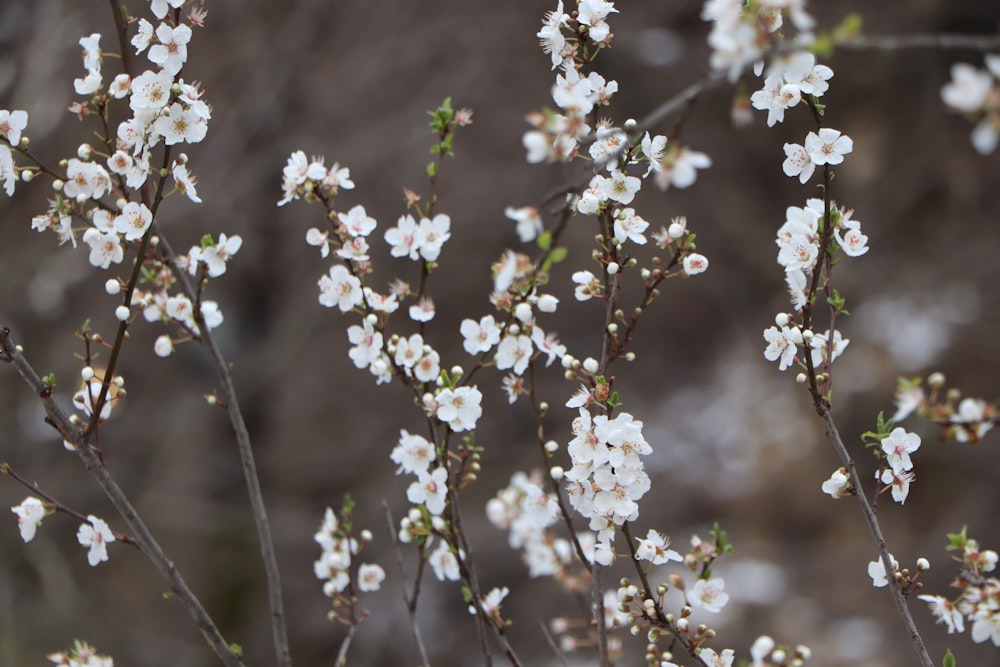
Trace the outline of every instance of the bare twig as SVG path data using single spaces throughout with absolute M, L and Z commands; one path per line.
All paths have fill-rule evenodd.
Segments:
M 913 49 L 965 50 L 988 51 L 1000 48 L 1000 33 L 989 35 L 978 35 L 941 33 L 931 34 L 896 36 L 888 35 L 863 35 L 855 39 L 838 42 L 836 48 L 846 51 L 874 51 L 889 52 Z
M 430 667 L 430 664 L 416 617 L 416 602 L 419 589 L 419 582 L 422 571 L 418 570 L 412 593 L 406 589 L 406 583 L 407 578 L 403 559 L 402 550 L 398 539 L 396 527 L 387 501 L 383 498 L 382 503 L 390 533 L 396 553 L 397 566 L 400 574 L 404 589 L 403 596 L 409 618 L 411 633 L 420 655 L 422 667 Z
M 243 417 L 228 365 L 206 323 L 200 308 L 194 308 L 194 315 L 199 331 L 197 338 L 208 355 L 214 367 L 220 386 L 221 399 L 227 411 L 235 436 L 258 535 L 259 546 L 266 573 L 272 634 L 279 667 L 291 667 L 291 661 L 279 571 L 266 508 L 258 476 L 249 433 Z M 177 264 L 177 256 L 154 222 L 150 230 L 159 237 L 158 247 L 162 250 L 183 292 L 194 303 L 198 303 L 199 296 L 183 268 Z
M 87 470 L 94 478 L 129 527 L 136 542 L 170 586 L 171 590 L 191 617 L 220 660 L 229 667 L 243 667 L 243 663 L 230 647 L 195 595 L 189 588 L 173 562 L 168 558 L 122 490 L 112 478 L 83 433 L 72 425 L 68 416 L 51 396 L 51 392 L 22 354 L 11 338 L 9 329 L 0 325 L 0 348 L 3 352 L 3 359 L 11 362 L 25 382 L 40 400 L 47 415 L 47 421 L 57 430 L 64 440 L 72 444 Z
M 933 663 L 913 619 L 902 591 L 892 576 L 894 569 L 891 557 L 877 517 L 871 505 L 862 491 L 863 487 L 855 466 L 855 462 L 842 441 L 840 434 L 826 404 L 814 395 L 814 404 L 825 425 L 828 438 L 849 474 L 850 481 L 858 491 L 856 498 L 875 542 L 889 582 L 889 588 L 898 612 L 903 622 L 922 667 L 933 667 Z

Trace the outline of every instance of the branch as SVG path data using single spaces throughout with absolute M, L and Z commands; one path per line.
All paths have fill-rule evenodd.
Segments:
M 1000 49 L 1000 33 L 991 35 L 977 35 L 940 33 L 932 34 L 897 36 L 888 35 L 880 36 L 868 36 L 862 35 L 854 39 L 837 43 L 835 47 L 846 51 L 865 52 L 875 51 L 882 52 L 891 52 L 903 50 L 925 48 L 946 50 L 957 49 L 984 51 L 990 51 Z
M 212 362 L 220 385 L 221 398 L 226 409 L 234 432 L 249 496 L 267 581 L 272 634 L 279 667 L 292 667 L 279 573 L 269 522 L 258 476 L 249 433 L 244 421 L 228 365 L 206 323 L 200 308 L 196 307 L 193 315 L 200 331 L 197 338 Z M 162 250 L 183 292 L 195 304 L 200 303 L 199 293 L 193 287 L 185 271 L 177 263 L 177 256 L 154 221 L 149 231 L 159 237 L 158 247 Z
M 876 545 L 890 582 L 888 587 L 899 614 L 903 622 L 922 667 L 934 667 L 932 660 L 925 646 L 908 607 L 905 596 L 891 575 L 895 570 L 877 517 L 871 505 L 862 491 L 863 487 L 853 459 L 844 444 L 834 421 L 825 402 L 814 393 L 813 397 L 815 406 L 826 427 L 827 436 L 848 472 L 851 482 L 858 491 L 855 496 L 857 500 Z
M 421 667 L 430 667 L 430 664 L 416 617 L 416 602 L 419 589 L 420 576 L 422 572 L 418 570 L 412 595 L 407 589 L 406 582 L 407 578 L 404 565 L 402 552 L 395 523 L 387 502 L 384 498 L 382 503 L 389 529 L 389 533 L 391 537 L 395 548 L 397 564 L 403 585 L 403 596 L 410 624 L 411 633 L 418 650 L 421 660 Z
M 243 667 L 242 661 L 232 650 L 198 599 L 189 588 L 173 562 L 167 557 L 134 507 L 111 476 L 84 435 L 71 425 L 69 417 L 52 398 L 50 388 L 45 385 L 10 337 L 10 329 L 0 325 L 0 360 L 12 363 L 27 385 L 39 398 L 47 414 L 47 422 L 55 428 L 66 441 L 72 444 L 87 470 L 92 475 L 131 530 L 136 542 L 170 586 L 172 592 L 180 601 L 220 660 L 229 667 Z

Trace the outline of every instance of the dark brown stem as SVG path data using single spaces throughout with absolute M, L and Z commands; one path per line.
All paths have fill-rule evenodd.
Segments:
M 291 661 L 279 571 L 266 508 L 258 476 L 250 437 L 242 413 L 228 365 L 206 323 L 202 311 L 198 308 L 193 311 L 199 330 L 198 340 L 209 357 L 215 370 L 220 386 L 221 397 L 233 428 L 258 536 L 259 546 L 266 574 L 272 634 L 279 667 L 291 667 Z M 177 264 L 177 256 L 154 222 L 149 231 L 160 237 L 158 247 L 162 250 L 183 292 L 195 304 L 198 300 L 198 294 L 182 267 Z

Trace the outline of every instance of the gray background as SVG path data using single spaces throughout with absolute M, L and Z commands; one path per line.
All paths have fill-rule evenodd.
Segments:
M 304 243 L 305 230 L 322 222 L 321 209 L 297 203 L 278 209 L 280 171 L 290 151 L 300 148 L 350 167 L 357 187 L 343 202 L 363 204 L 385 230 L 403 212 L 402 187 L 422 190 L 429 138 L 425 113 L 447 96 L 475 110 L 475 124 L 459 132 L 455 158 L 442 169 L 439 210 L 451 214 L 454 232 L 431 288 L 439 308 L 429 336 L 447 364 L 467 362 L 456 327 L 463 317 L 490 313 L 488 263 L 517 240 L 503 207 L 532 203 L 583 166 L 526 166 L 520 142 L 526 113 L 550 104 L 551 72 L 534 35 L 552 2 L 272 2 L 209 2 L 208 27 L 195 31 L 184 78 L 202 80 L 215 110 L 206 142 L 188 149 L 204 205 L 172 197 L 160 218 L 175 247 L 186 248 L 206 232 L 242 235 L 245 244 L 227 274 L 209 287 L 227 316 L 219 335 L 234 372 L 254 440 L 284 578 L 293 652 L 297 665 L 331 665 L 343 631 L 325 620 L 328 603 L 311 571 L 319 550 L 311 539 L 324 510 L 350 491 L 359 502 L 358 523 L 377 533 L 366 556 L 382 562 L 391 577 L 384 590 L 362 600 L 372 610 L 351 653 L 354 664 L 417 664 L 399 602 L 400 584 L 380 503 L 384 497 L 398 517 L 405 509 L 405 486 L 387 457 L 400 428 L 419 429 L 420 414 L 400 387 L 378 387 L 348 360 L 345 329 L 354 320 L 318 306 L 315 282 L 330 264 Z M 770 131 L 759 112 L 748 130 L 734 130 L 728 120 L 732 87 L 705 94 L 684 123 L 682 143 L 711 154 L 714 164 L 690 191 L 643 191 L 637 206 L 656 226 L 685 213 L 712 268 L 696 280 L 670 285 L 638 333 L 638 363 L 615 368 L 626 407 L 644 421 L 655 452 L 646 463 L 655 485 L 643 502 L 638 533 L 653 527 L 672 535 L 678 548 L 719 519 L 738 551 L 719 567 L 733 599 L 723 616 L 702 616 L 740 656 L 759 633 L 813 647 L 813 666 L 914 664 L 888 595 L 871 587 L 864 569 L 875 553 L 855 505 L 823 497 L 818 487 L 838 464 L 803 391 L 762 357 L 761 332 L 787 303 L 772 239 L 788 205 L 801 206 L 814 191 L 781 174 L 782 143 L 801 140 L 812 122 L 800 108 Z M 896 376 L 941 370 L 972 396 L 994 397 L 997 372 L 998 162 L 973 153 L 967 121 L 945 111 L 938 94 L 955 59 L 982 65 L 979 53 L 914 51 L 890 55 L 841 53 L 833 57 L 828 123 L 854 137 L 855 149 L 838 175 L 836 198 L 862 221 L 873 251 L 837 268 L 837 285 L 853 313 L 841 326 L 852 342 L 838 367 L 835 416 L 870 476 L 857 439 L 891 403 Z M 160 326 L 136 325 L 121 365 L 130 395 L 101 433 L 110 466 L 230 639 L 244 646 L 249 665 L 271 664 L 262 576 L 238 460 L 225 416 L 199 398 L 214 385 L 206 359 L 193 345 L 162 361 L 150 351 Z M 76 521 L 50 516 L 30 545 L 21 544 L 11 515 L 0 539 L 0 663 L 45 665 L 44 655 L 83 637 L 124 665 L 215 665 L 178 603 L 162 599 L 163 583 L 139 553 L 113 544 L 110 562 L 91 570 L 75 540 Z M 39 182 L 0 202 L 0 322 L 10 325 L 40 372 L 55 371 L 67 403 L 80 371 L 73 331 L 86 317 L 110 336 L 116 302 L 101 291 L 108 273 L 90 268 L 83 250 L 72 251 L 29 229 L 31 216 L 44 210 L 48 186 Z M 0 108 L 26 108 L 34 151 L 52 161 L 72 155 L 93 129 L 65 112 L 80 68 L 78 37 L 98 30 L 105 50 L 115 50 L 106 3 L 7 0 L 0 9 Z M 904 565 L 929 557 L 928 591 L 946 593 L 951 576 L 943 536 L 967 523 L 985 547 L 999 548 L 996 435 L 977 448 L 941 443 L 930 426 L 919 426 L 925 444 L 915 456 L 918 479 L 904 508 L 883 501 L 881 515 L 892 549 Z M 495 374 L 479 377 L 488 407 L 477 438 L 486 448 L 483 477 L 466 492 L 465 511 L 486 587 L 509 585 L 510 638 L 528 665 L 555 663 L 537 625 L 569 608 L 553 583 L 533 580 L 480 509 L 514 471 L 538 465 L 530 413 L 521 403 L 508 411 Z M 617 122 L 642 115 L 701 76 L 708 58 L 698 2 L 631 2 L 610 20 L 616 40 L 597 67 L 622 88 L 609 112 Z M 68 504 L 122 526 L 95 485 L 41 422 L 40 408 L 10 368 L 0 369 L 0 457 Z M 813 3 L 821 25 L 830 26 L 851 10 L 863 11 L 870 34 L 996 31 L 998 12 L 993 2 L 920 0 L 904 3 Z M 421 622 L 436 665 L 477 664 L 473 627 L 456 585 L 430 584 L 421 601 Z M 578 357 L 597 352 L 601 305 L 572 302 L 568 263 L 552 287 L 563 299 L 555 328 Z M 917 601 L 913 611 L 935 656 L 951 645 L 960 665 L 995 664 L 996 648 L 949 636 Z M 589 254 L 587 219 L 572 220 L 571 261 Z M 559 406 L 574 388 L 553 372 L 543 381 L 550 401 Z M 554 409 L 548 434 L 566 443 L 572 413 Z M 26 491 L 9 479 L 0 484 L 0 507 L 17 504 Z M 382 260 L 376 285 L 413 269 Z M 626 664 L 641 664 L 641 643 L 627 643 Z M 116 71 L 114 59 L 105 58 L 106 80 Z

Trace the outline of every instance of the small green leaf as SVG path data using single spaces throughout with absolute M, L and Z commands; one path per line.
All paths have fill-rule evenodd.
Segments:
M 553 249 L 549 256 L 549 261 L 553 264 L 561 262 L 565 260 L 568 255 L 568 248 L 561 246 Z
M 545 231 L 536 238 L 536 243 L 540 249 L 545 250 L 549 250 L 553 239 L 551 231 Z
M 201 238 L 200 243 L 200 248 L 207 248 L 215 246 L 215 242 L 210 234 L 206 234 Z
M 243 658 L 243 650 L 240 644 L 234 643 L 230 643 L 229 648 L 230 652 L 237 658 Z
M 967 533 L 967 526 L 964 525 L 960 533 L 952 533 L 946 534 L 950 544 L 946 547 L 946 551 L 963 550 L 968 542 Z
M 942 667 L 956 667 L 956 660 L 953 654 L 950 649 L 947 649 L 942 661 Z
M 427 171 L 428 177 L 433 178 L 437 175 L 437 163 L 434 161 L 430 161 L 427 166 Z
M 52 390 L 55 386 L 56 382 L 54 373 L 50 372 L 49 374 L 45 375 L 42 379 L 42 381 L 48 389 Z

